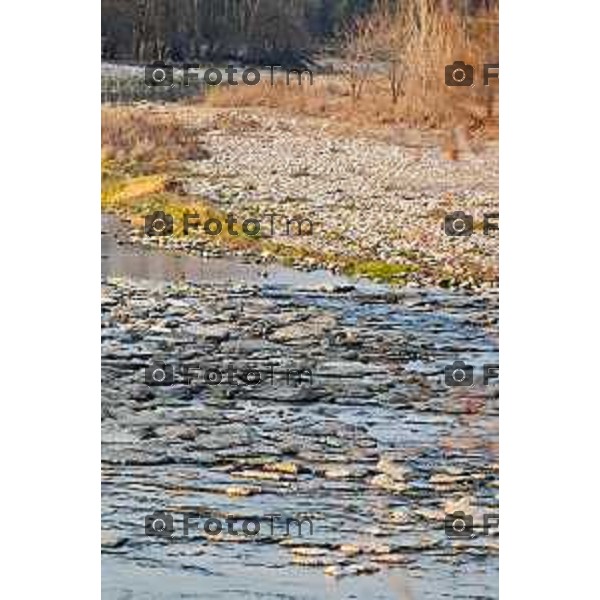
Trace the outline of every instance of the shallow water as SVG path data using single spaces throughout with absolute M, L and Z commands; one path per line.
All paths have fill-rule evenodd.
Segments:
M 484 512 L 498 513 L 498 387 L 482 385 L 482 364 L 497 362 L 497 296 L 409 289 L 397 290 L 334 277 L 325 272 L 307 273 L 226 259 L 183 258 L 116 244 L 109 231 L 103 238 L 102 369 L 103 401 L 102 438 L 103 589 L 106 598 L 370 598 L 419 599 L 498 598 L 498 536 L 493 535 L 453 540 L 444 533 L 444 514 L 449 502 L 474 514 L 476 526 Z M 259 385 L 208 385 L 203 379 L 186 384 L 176 372 L 173 387 L 145 386 L 146 367 L 153 358 L 174 365 L 184 362 L 223 371 L 232 363 L 236 370 L 310 368 L 313 384 L 290 385 L 281 374 Z M 258 536 L 211 536 L 202 531 L 202 520 L 263 517 Z M 459 359 L 475 366 L 475 383 L 470 388 L 451 388 L 444 384 L 444 366 Z M 145 535 L 145 516 L 162 509 L 174 517 L 174 535 L 168 539 Z M 311 518 L 314 532 L 288 535 L 281 519 L 271 527 L 267 514 Z M 200 512 L 200 528 L 183 537 L 184 513 Z M 327 566 L 338 568 L 339 578 L 324 574 Z M 355 574 L 360 569 L 376 571 L 371 574 Z
M 349 284 L 347 279 L 333 275 L 326 270 L 302 271 L 287 268 L 276 264 L 262 265 L 229 258 L 206 258 L 200 255 L 161 251 L 157 249 L 141 247 L 124 241 L 125 236 L 117 234 L 122 226 L 114 215 L 104 214 L 102 218 L 102 277 L 124 277 L 155 282 L 178 281 L 225 283 L 232 285 L 248 284 L 283 285 L 307 286 L 321 284 L 331 286 Z

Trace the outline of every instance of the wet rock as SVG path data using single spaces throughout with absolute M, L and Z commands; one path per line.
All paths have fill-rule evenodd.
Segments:
M 212 325 L 204 325 L 196 331 L 200 337 L 210 342 L 215 342 L 219 343 L 227 340 L 232 333 L 229 325 L 216 324 Z
M 128 538 L 124 536 L 120 535 L 113 531 L 102 530 L 101 537 L 101 547 L 104 549 L 115 549 L 119 548 L 123 546 L 128 543 Z
M 296 547 L 292 549 L 293 554 L 300 556 L 308 556 L 312 557 L 319 556 L 323 556 L 327 555 L 327 550 L 322 548 L 314 547 L 302 546 L 300 547 Z
M 143 402 L 152 400 L 155 396 L 153 391 L 151 387 L 147 385 L 141 384 L 136 384 L 130 387 L 130 392 L 131 398 L 134 400 Z
M 337 468 L 327 468 L 324 472 L 324 476 L 329 479 L 342 479 L 347 478 L 352 476 L 352 471 L 349 469 L 341 467 Z
M 402 482 L 404 481 L 409 471 L 406 467 L 402 466 L 388 458 L 382 457 L 377 464 L 376 468 L 389 478 L 395 481 Z
M 361 564 L 342 566 L 331 565 L 326 567 L 324 571 L 325 574 L 331 576 L 338 578 L 340 577 L 351 576 L 365 575 L 377 573 L 380 569 L 379 565 L 368 563 L 366 564 Z
M 142 428 L 139 432 L 139 436 L 141 440 L 145 440 L 152 439 L 158 437 L 158 434 L 155 427 L 150 425 Z
M 254 495 L 262 493 L 262 488 L 259 486 L 230 486 L 226 488 L 225 492 L 228 496 L 235 497 L 245 497 Z
M 420 291 L 392 306 L 377 292 L 370 303 L 361 304 L 356 290 L 343 295 L 283 286 L 163 285 L 107 280 L 102 293 L 117 300 L 113 308 L 103 312 L 103 411 L 108 417 L 102 422 L 103 492 L 103 526 L 136 540 L 141 526 L 130 517 L 140 512 L 140 501 L 167 507 L 174 502 L 189 510 L 204 505 L 209 515 L 226 515 L 234 508 L 240 515 L 253 515 L 259 510 L 299 515 L 314 511 L 314 536 L 286 540 L 281 528 L 270 541 L 245 539 L 241 543 L 273 544 L 273 565 L 283 556 L 309 568 L 330 566 L 349 576 L 360 574 L 361 560 L 388 568 L 404 565 L 407 555 L 415 559 L 408 568 L 426 565 L 449 553 L 459 561 L 482 561 L 493 575 L 497 549 L 478 540 L 461 548 L 448 543 L 443 531 L 445 508 L 477 508 L 497 506 L 497 408 L 486 402 L 477 414 L 456 414 L 456 401 L 439 376 L 449 351 L 458 348 L 465 358 L 495 353 L 495 324 L 480 315 L 496 311 L 496 297 L 483 301 Z M 170 388 L 146 388 L 143 373 L 150 359 L 179 362 L 198 360 L 219 366 L 275 363 L 281 367 L 305 365 L 333 376 L 303 386 L 283 385 L 281 380 L 261 386 L 214 387 L 178 383 Z M 284 343 L 262 339 L 285 327 L 305 327 L 320 313 L 326 314 L 303 338 Z M 119 550 L 140 561 L 150 558 L 143 545 L 124 544 Z M 407 345 L 418 350 L 423 364 L 399 365 Z M 153 325 L 164 326 L 165 316 L 179 325 L 167 334 L 148 335 Z M 225 341 L 219 334 L 206 340 L 201 332 L 216 326 L 232 331 Z M 175 570 L 193 562 L 174 553 L 169 562 Z M 318 554 L 292 554 L 291 547 L 317 547 Z M 204 547 L 212 541 L 207 537 L 197 539 Z M 354 539 L 359 526 L 360 542 Z
M 231 473 L 232 477 L 238 477 L 244 479 L 249 479 L 268 480 L 275 481 L 292 480 L 295 478 L 281 473 L 272 472 L 268 472 L 257 470 L 244 470 L 242 471 L 235 471 Z
M 197 438 L 197 431 L 195 427 L 191 426 L 179 425 L 181 426 L 177 426 L 169 427 L 165 430 L 164 435 L 169 438 L 174 438 L 186 441 L 195 441 Z
M 396 525 L 407 525 L 411 523 L 412 519 L 409 512 L 405 510 L 398 509 L 393 511 L 389 513 L 388 517 L 391 523 L 393 523 Z
M 298 467 L 295 463 L 287 462 L 281 463 L 275 463 L 265 464 L 264 469 L 268 471 L 293 475 L 298 475 Z
M 312 567 L 320 567 L 327 566 L 331 565 L 334 561 L 334 559 L 325 557 L 317 557 L 297 556 L 293 556 L 293 565 Z
M 405 555 L 388 553 L 384 553 L 374 556 L 373 559 L 375 562 L 380 563 L 391 565 L 405 565 L 415 561 L 413 559 Z
M 407 489 L 407 485 L 404 482 L 395 480 L 388 475 L 384 474 L 380 474 L 372 478 L 371 483 L 374 487 L 377 487 L 394 494 L 399 494 L 403 492 Z
M 362 553 L 362 549 L 358 545 L 350 544 L 342 544 L 339 549 L 343 554 L 349 557 L 352 557 Z
M 342 567 L 335 565 L 330 565 L 324 568 L 324 574 L 334 577 L 341 577 L 343 572 Z

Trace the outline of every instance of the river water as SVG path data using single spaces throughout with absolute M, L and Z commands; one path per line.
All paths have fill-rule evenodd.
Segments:
M 306 273 L 276 266 L 246 264 L 240 260 L 178 256 L 117 243 L 113 219 L 104 218 L 102 248 L 102 546 L 103 596 L 116 599 L 175 598 L 381 599 L 498 598 L 498 531 L 484 535 L 480 526 L 484 513 L 498 513 L 498 387 L 483 382 L 483 364 L 498 362 L 498 302 L 496 292 L 474 293 L 398 288 L 335 277 L 326 272 Z M 197 364 L 202 370 L 275 371 L 274 379 L 252 386 L 241 379 L 212 386 L 201 377 L 186 383 L 179 375 L 180 364 Z M 458 509 L 474 516 L 475 530 L 467 537 L 449 538 L 444 527 L 444 513 Z M 445 385 L 445 366 L 459 359 L 474 367 L 474 384 L 468 388 Z M 174 385 L 149 388 L 147 366 L 157 360 L 174 367 Z M 161 510 L 173 518 L 173 536 L 146 535 L 146 519 Z M 291 382 L 284 375 L 290 369 L 309 369 L 313 381 Z M 253 536 L 240 534 L 243 520 L 260 519 L 260 532 Z M 207 534 L 202 525 L 211 517 L 225 524 L 221 535 Z M 285 525 L 289 518 L 307 519 L 302 535 Z M 182 529 L 186 513 L 197 513 L 187 537 Z M 226 518 L 235 519 L 235 534 L 227 532 Z

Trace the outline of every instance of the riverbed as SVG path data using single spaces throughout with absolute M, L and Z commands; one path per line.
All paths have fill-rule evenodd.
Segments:
M 102 331 L 102 460 L 103 594 L 108 598 L 279 598 L 294 599 L 361 598 L 379 599 L 498 598 L 498 534 L 484 535 L 478 525 L 485 513 L 498 513 L 498 387 L 482 381 L 483 365 L 498 362 L 498 298 L 494 289 L 475 293 L 418 288 L 396 288 L 331 275 L 326 271 L 303 272 L 279 266 L 258 265 L 233 258 L 214 259 L 140 248 L 117 239 L 114 220 L 103 220 Z M 182 380 L 177 369 L 182 363 L 222 370 L 264 368 L 310 370 L 313 381 L 290 385 L 283 377 L 256 385 L 211 385 L 202 379 Z M 200 519 L 261 519 L 259 535 L 211 535 L 199 526 L 184 537 L 182 523 L 187 513 L 197 513 Z M 444 528 L 445 513 L 460 509 L 474 516 L 475 532 L 467 538 L 449 539 Z M 449 387 L 444 380 L 445 367 L 457 359 L 475 367 L 472 387 Z M 147 386 L 147 367 L 155 360 L 174 366 L 174 385 L 162 387 Z M 146 517 L 163 510 L 174 518 L 172 537 L 146 536 Z M 284 518 L 308 519 L 314 531 L 289 534 L 282 525 Z M 274 527 L 268 526 L 270 514 L 277 514 Z

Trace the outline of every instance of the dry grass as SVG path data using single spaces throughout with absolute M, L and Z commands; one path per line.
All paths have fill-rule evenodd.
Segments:
M 449 140 L 455 144 L 458 128 L 466 137 L 481 131 L 488 137 L 497 137 L 498 80 L 492 79 L 489 86 L 483 86 L 482 77 L 483 63 L 498 63 L 498 13 L 496 8 L 469 18 L 456 13 L 442 14 L 433 0 L 405 0 L 395 9 L 382 2 L 372 14 L 357 23 L 347 32 L 342 73 L 338 75 L 316 75 L 312 86 L 305 80 L 300 87 L 294 80 L 289 86 L 282 75 L 271 85 L 270 79 L 253 86 L 240 85 L 235 87 L 221 86 L 209 96 L 211 105 L 232 107 L 259 106 L 277 108 L 308 115 L 335 119 L 357 128 L 370 128 L 395 124 L 422 128 L 445 129 L 449 131 Z M 445 66 L 458 60 L 475 66 L 475 85 L 471 87 L 450 87 L 445 84 Z
M 101 205 L 103 210 L 119 215 L 129 221 L 135 230 L 139 230 L 144 226 L 146 216 L 161 211 L 172 216 L 174 220 L 173 238 L 182 238 L 188 235 L 183 231 L 184 215 L 194 215 L 201 223 L 213 218 L 225 223 L 225 215 L 203 199 L 186 193 L 179 184 L 181 176 L 185 173 L 185 161 L 205 158 L 208 154 L 202 144 L 202 131 L 186 122 L 184 116 L 173 111 L 167 111 L 159 107 L 138 107 L 105 107 L 102 112 L 102 180 Z M 232 236 L 226 231 L 216 237 L 206 235 L 201 228 L 190 233 L 191 237 L 202 238 L 213 244 L 245 249 L 257 241 L 243 233 L 241 225 L 235 225 L 237 236 Z
M 102 109 L 102 153 L 103 163 L 119 170 L 136 174 L 150 174 L 180 168 L 182 161 L 197 160 L 207 157 L 207 153 L 197 132 L 183 122 L 157 108 L 125 107 L 112 107 Z

